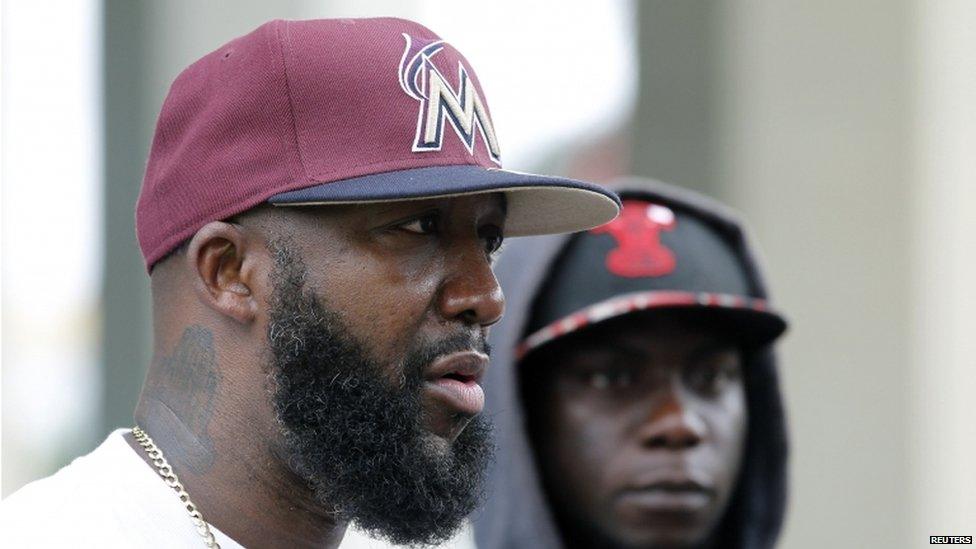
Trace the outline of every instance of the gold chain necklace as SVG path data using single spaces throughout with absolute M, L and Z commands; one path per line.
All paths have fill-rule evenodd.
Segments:
M 179 498 L 187 510 L 194 525 L 208 548 L 221 549 L 209 527 L 194 503 L 190 499 L 188 494 L 160 450 L 144 430 L 137 425 L 132 428 L 132 433 L 135 439 L 143 448 L 165 483 L 176 491 Z

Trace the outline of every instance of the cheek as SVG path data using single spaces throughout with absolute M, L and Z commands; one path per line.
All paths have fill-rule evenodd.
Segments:
M 346 324 L 360 340 L 370 344 L 374 351 L 383 356 L 398 356 L 415 340 L 420 325 L 424 322 L 439 285 L 437 274 L 439 270 L 436 262 L 392 258 L 378 254 L 360 253 L 357 256 L 330 269 L 325 287 L 326 301 L 333 309 L 341 314 Z
M 721 399 L 708 409 L 708 420 L 714 446 L 719 460 L 730 465 L 727 470 L 730 477 L 734 477 L 737 473 L 742 456 L 746 435 L 748 419 L 747 404 L 743 387 L 739 385 L 725 393 Z
M 559 450 L 557 458 L 561 472 L 567 479 L 573 479 L 571 484 L 577 501 L 582 505 L 600 505 L 608 491 L 607 479 L 611 474 L 612 465 L 624 444 L 624 419 L 583 401 L 562 401 L 558 407 L 558 414 L 552 425 L 551 439 Z

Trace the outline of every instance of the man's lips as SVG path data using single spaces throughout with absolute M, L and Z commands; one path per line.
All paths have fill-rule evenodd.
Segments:
M 639 511 L 652 512 L 694 512 L 707 507 L 717 494 L 713 487 L 684 475 L 674 474 L 643 479 L 630 485 L 619 493 L 619 502 L 625 506 Z
M 454 409 L 456 413 L 473 416 L 481 412 L 484 407 L 484 393 L 479 383 L 488 365 L 488 355 L 472 350 L 442 356 L 433 362 L 425 371 L 426 386 L 431 395 L 437 400 Z

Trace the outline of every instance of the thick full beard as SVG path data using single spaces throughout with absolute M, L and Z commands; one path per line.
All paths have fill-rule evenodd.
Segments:
M 272 278 L 276 291 L 270 307 L 269 342 L 274 406 L 283 436 L 283 457 L 290 469 L 308 482 L 317 498 L 341 519 L 355 522 L 361 529 L 399 544 L 434 544 L 450 539 L 480 500 L 485 469 L 491 454 L 490 427 L 480 416 L 473 419 L 447 448 L 422 426 L 421 394 L 423 385 L 423 368 L 436 357 L 447 352 L 471 348 L 470 338 L 420 344 L 404 361 L 397 384 L 390 382 L 381 365 L 375 362 L 344 326 L 338 314 L 326 308 L 304 285 L 305 266 L 282 245 L 274 246 L 276 265 Z

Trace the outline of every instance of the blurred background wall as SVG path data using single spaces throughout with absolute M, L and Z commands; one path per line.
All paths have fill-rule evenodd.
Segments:
M 45 3 L 9 0 L 2 7 L 2 455 L 3 495 L 89 451 L 113 428 L 128 425 L 149 356 L 148 288 L 133 230 L 133 210 L 158 109 L 173 77 L 191 61 L 270 18 L 395 15 L 418 19 L 464 51 L 484 82 L 508 169 L 565 173 L 600 180 L 631 172 L 685 185 L 727 201 L 745 214 L 764 250 L 775 299 L 793 322 L 782 348 L 783 375 L 792 439 L 791 497 L 783 548 L 927 546 L 927 535 L 976 534 L 976 337 L 976 288 L 976 3 L 967 0 L 826 2 L 637 1 L 536 3 L 504 0 L 494 2 L 305 0 L 230 2 L 83 0 Z

